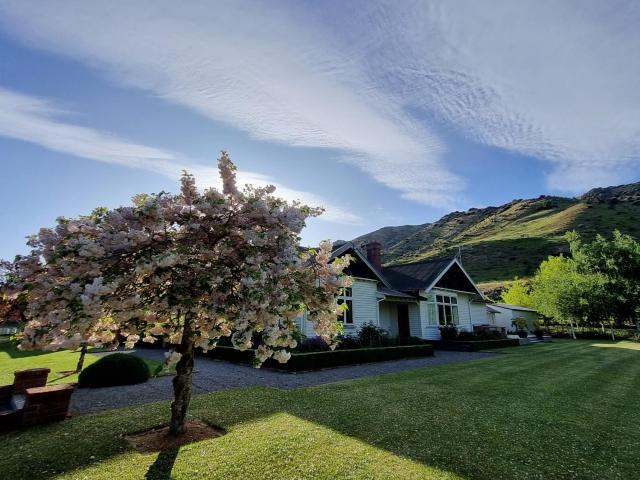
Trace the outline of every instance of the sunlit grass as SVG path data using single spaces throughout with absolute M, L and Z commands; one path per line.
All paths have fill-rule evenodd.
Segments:
M 30 351 L 22 351 L 18 349 L 15 342 L 4 339 L 0 344 L 0 385 L 5 385 L 13 383 L 14 377 L 14 371 L 33 368 L 49 368 L 51 371 L 48 378 L 48 384 L 74 383 L 78 381 L 78 374 L 74 372 L 80 356 L 80 351 L 61 350 L 54 352 Z M 153 360 L 144 359 L 153 374 L 158 373 L 161 367 L 161 363 Z M 84 368 L 97 361 L 100 357 L 87 352 L 85 357 Z
M 636 342 L 624 341 L 619 341 L 621 342 L 601 343 L 592 344 L 593 347 L 604 348 L 613 348 L 633 350 L 640 351 L 640 343 Z
M 114 478 L 138 479 L 147 478 L 170 478 L 166 474 L 171 467 L 173 479 L 206 478 L 211 479 L 313 478 L 408 479 L 463 479 L 459 475 L 413 461 L 316 423 L 282 412 L 242 424 L 222 437 L 203 441 L 182 447 L 179 451 L 167 454 L 142 454 L 130 451 L 96 463 L 92 466 L 62 475 L 57 478 L 83 478 L 110 480 Z
M 79 351 L 62 351 L 52 352 L 30 351 L 22 351 L 17 349 L 15 342 L 5 341 L 0 344 L 0 385 L 11 384 L 14 378 L 14 371 L 18 370 L 34 368 L 47 368 L 51 369 L 49 376 L 49 384 L 66 383 L 70 383 L 77 382 L 78 374 L 74 373 L 80 355 Z M 86 367 L 99 359 L 97 355 L 87 354 L 85 358 L 84 367 Z
M 0 472 L 8 478 L 138 479 L 145 478 L 435 478 L 509 479 L 514 478 L 635 478 L 637 474 L 637 446 L 640 442 L 640 365 L 636 351 L 623 348 L 594 348 L 598 343 L 583 341 L 561 341 L 548 344 L 509 349 L 507 353 L 486 359 L 295 390 L 263 388 L 236 389 L 194 397 L 191 415 L 228 431 L 226 436 L 189 445 L 176 452 L 144 455 L 132 451 L 122 435 L 166 424 L 170 411 L 166 402 L 73 418 L 63 423 L 0 435 L 4 451 L 0 459 Z

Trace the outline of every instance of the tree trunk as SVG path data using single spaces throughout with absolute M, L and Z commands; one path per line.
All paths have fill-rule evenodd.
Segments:
M 612 341 L 616 341 L 616 339 L 614 331 L 614 327 L 613 323 L 610 323 L 610 329 Z
M 572 320 L 570 320 L 571 335 L 574 340 L 576 340 L 577 339 L 574 326 Z
M 171 410 L 170 433 L 173 435 L 180 435 L 186 432 L 186 426 L 185 422 L 192 391 L 192 374 L 194 362 L 194 341 L 192 333 L 191 317 L 187 314 L 184 319 L 185 324 L 183 329 L 182 340 L 177 352 L 182 355 L 176 366 L 176 374 L 173 380 L 174 395 L 174 399 L 171 405 Z
M 87 345 L 83 344 L 80 351 L 80 356 L 77 364 L 75 372 L 80 373 L 82 370 L 85 358 L 85 356 L 87 352 Z

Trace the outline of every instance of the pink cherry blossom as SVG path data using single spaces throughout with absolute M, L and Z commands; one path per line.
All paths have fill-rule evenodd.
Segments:
M 135 196 L 132 205 L 111 210 L 100 208 L 86 216 L 71 219 L 59 217 L 55 229 L 43 228 L 29 240 L 30 254 L 0 264 L 0 279 L 3 291 L 20 297 L 26 305 L 25 314 L 29 321 L 22 335 L 21 347 L 56 349 L 92 345 L 114 348 L 120 343 L 131 349 L 140 339 L 149 342 L 162 337 L 179 347 L 170 359 L 178 361 L 173 413 L 187 411 L 174 405 L 188 404 L 194 348 L 213 349 L 220 337 L 230 337 L 233 345 L 240 350 L 254 348 L 257 367 L 271 357 L 285 363 L 290 355 L 288 350 L 296 346 L 296 317 L 306 311 L 318 334 L 333 346 L 339 333 L 337 295 L 351 280 L 341 273 L 349 262 L 348 258 L 331 259 L 331 241 L 322 242 L 316 252 L 304 252 L 299 248 L 300 234 L 308 218 L 320 215 L 323 210 L 277 198 L 272 186 L 259 188 L 247 186 L 241 190 L 236 185 L 236 168 L 225 151 L 217 163 L 223 185 L 222 193 L 215 189 L 198 192 L 194 176 L 184 172 L 179 194 L 164 193 Z

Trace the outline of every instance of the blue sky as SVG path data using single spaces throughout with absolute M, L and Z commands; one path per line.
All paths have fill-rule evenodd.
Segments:
M 449 211 L 499 204 L 542 194 L 577 195 L 592 187 L 637 181 L 640 177 L 640 8 L 638 2 L 560 2 L 556 1 L 424 2 L 329 1 L 317 2 L 112 2 L 0 0 L 0 103 L 1 221 L 0 257 L 7 258 L 25 251 L 24 237 L 54 223 L 56 217 L 88 213 L 93 207 L 123 205 L 136 193 L 175 189 L 182 168 L 195 172 L 202 186 L 216 185 L 215 160 L 221 148 L 229 151 L 244 182 L 276 184 L 281 195 L 326 207 L 326 214 L 310 223 L 303 240 L 312 244 L 323 238 L 348 239 L 382 226 L 433 221 Z

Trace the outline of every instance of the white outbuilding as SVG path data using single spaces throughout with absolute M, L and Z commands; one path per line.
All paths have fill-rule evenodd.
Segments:
M 491 309 L 492 323 L 500 328 L 504 328 L 506 332 L 515 332 L 518 328 L 514 325 L 514 321 L 519 318 L 523 319 L 527 332 L 534 332 L 537 327 L 539 319 L 539 313 L 534 309 L 515 305 L 499 303 L 491 304 L 486 308 Z

